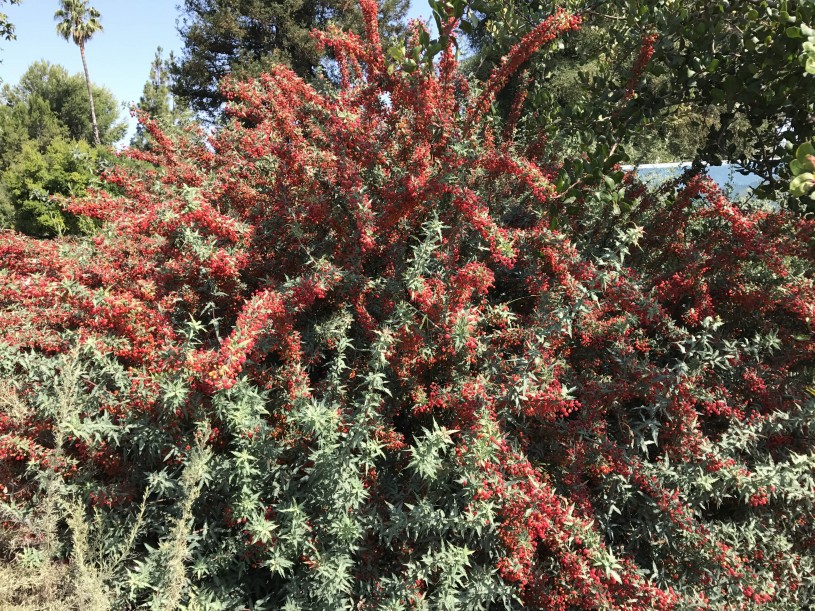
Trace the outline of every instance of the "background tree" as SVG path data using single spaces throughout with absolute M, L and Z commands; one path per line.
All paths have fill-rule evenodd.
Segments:
M 171 70 L 176 58 L 171 51 L 168 58 L 163 58 L 163 49 L 159 47 L 151 64 L 149 77 L 144 86 L 142 95 L 137 106 L 142 111 L 146 112 L 150 118 L 160 123 L 164 129 L 170 129 L 174 126 L 191 120 L 191 114 L 185 102 L 173 94 L 173 88 L 174 76 Z M 148 146 L 149 135 L 143 123 L 139 123 L 131 143 L 138 148 L 144 148 Z
M 53 17 L 58 21 L 57 32 L 67 41 L 72 40 L 79 47 L 84 71 L 90 108 L 90 112 L 93 128 L 94 144 L 98 145 L 101 143 L 97 121 L 93 93 L 86 60 L 85 45 L 95 33 L 102 31 L 103 27 L 99 19 L 101 15 L 95 8 L 88 6 L 88 0 L 60 0 L 60 7 Z
M 32 141 L 25 144 L 21 153 L 2 177 L 2 183 L 5 194 L 7 214 L 10 206 L 14 218 L 5 220 L 8 225 L 11 220 L 16 230 L 31 236 L 44 238 L 65 234 L 89 233 L 97 227 L 89 219 L 66 212 L 57 196 L 74 197 L 84 195 L 88 187 L 98 182 L 99 166 L 103 152 L 83 141 L 74 142 L 58 139 L 53 142 L 41 153 Z
M 14 157 L 21 151 L 23 142 L 33 140 L 41 152 L 56 138 L 93 143 L 94 138 L 93 125 L 87 111 L 87 97 L 84 77 L 80 74 L 71 75 L 64 67 L 41 61 L 31 65 L 14 86 L 6 84 L 0 92 L 0 171 L 6 169 Z M 124 136 L 127 126 L 120 118 L 119 103 L 108 89 L 92 84 L 92 90 L 96 101 L 97 121 L 101 143 L 105 145 L 113 144 Z
M 98 173 L 102 162 L 109 160 L 109 154 L 102 149 L 88 149 L 93 139 L 93 127 L 87 112 L 87 100 L 85 80 L 81 74 L 70 75 L 63 67 L 42 61 L 31 65 L 15 86 L 5 85 L 0 92 L 0 225 L 40 237 L 90 230 L 91 226 L 64 212 L 52 197 L 56 194 L 78 196 Z M 119 105 L 108 89 L 92 85 L 97 106 L 100 137 L 103 144 L 113 144 L 125 134 L 126 124 L 119 120 Z
M 560 48 L 548 47 L 526 64 L 534 81 L 527 99 L 530 133 L 545 132 L 551 141 L 574 144 L 571 153 L 599 147 L 597 157 L 607 157 L 607 168 L 622 159 L 602 152 L 625 147 L 628 158 L 651 161 L 660 154 L 695 162 L 697 168 L 726 161 L 765 180 L 764 195 L 774 196 L 784 191 L 787 165 L 791 159 L 791 143 L 808 140 L 815 132 L 815 76 L 801 72 L 801 24 L 813 24 L 815 4 L 806 1 L 756 2 L 741 0 L 706 2 L 697 0 L 645 3 L 634 0 L 587 1 L 572 0 L 564 4 L 582 15 L 585 26 Z M 470 61 L 473 71 L 483 79 L 510 47 L 563 3 L 475 0 L 460 10 L 472 17 L 464 24 L 476 56 Z M 511 94 L 503 106 L 508 109 Z
M 183 54 L 174 68 L 176 79 L 172 86 L 174 93 L 188 100 L 194 110 L 211 114 L 218 110 L 225 100 L 219 89 L 219 81 L 228 74 L 241 78 L 258 75 L 275 63 L 282 62 L 293 68 L 297 74 L 307 78 L 313 77 L 322 59 L 310 32 L 315 28 L 324 29 L 329 22 L 335 22 L 343 29 L 362 32 L 361 12 L 354 0 L 185 0 L 181 6 L 182 16 L 180 31 L 184 44 Z M 385 36 L 391 36 L 402 30 L 403 22 L 410 0 L 386 0 L 380 3 L 380 22 Z

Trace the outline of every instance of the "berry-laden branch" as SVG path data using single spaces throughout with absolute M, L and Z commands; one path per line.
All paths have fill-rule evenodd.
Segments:
M 656 192 L 624 172 L 600 184 L 576 175 L 568 203 L 555 186 L 561 166 L 543 166 L 509 141 L 522 110 L 520 96 L 503 139 L 487 119 L 494 96 L 539 47 L 579 26 L 579 18 L 557 11 L 516 46 L 477 96 L 471 95 L 449 45 L 439 66 L 407 70 L 383 54 L 376 27 L 377 3 L 365 0 L 366 36 L 315 33 L 343 66 L 342 88 L 320 91 L 280 65 L 258 79 L 224 83 L 229 105 L 224 126 L 210 136 L 191 129 L 173 138 L 143 117 L 154 143 L 107 173 L 108 188 L 65 203 L 69 210 L 105 221 L 94 237 L 42 241 L 0 232 L 0 375 L 27 407 L 0 413 L 0 465 L 8 508 L 34 507 L 43 480 L 64 482 L 60 493 L 102 517 L 87 527 L 127 557 L 105 590 L 123 606 L 160 605 L 167 550 L 174 549 L 173 601 L 230 608 L 375 609 L 591 609 L 798 608 L 813 598 L 812 386 L 815 294 L 812 277 L 814 221 L 777 207 L 757 208 L 730 201 L 714 184 L 698 177 Z M 63 354 L 80 354 L 80 409 L 65 423 L 56 418 Z M 191 464 L 201 483 L 194 497 L 183 494 Z M 649 36 L 634 63 L 637 78 L 649 59 Z M 121 537 L 136 514 L 146 516 L 133 536 Z M 195 463 L 195 448 L 207 446 L 208 461 Z M 57 452 L 54 431 L 70 431 Z

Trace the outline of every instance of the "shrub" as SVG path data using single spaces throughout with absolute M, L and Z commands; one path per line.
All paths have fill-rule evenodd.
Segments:
M 8 232 L 0 236 L 0 373 L 25 406 L 0 416 L 0 450 L 8 528 L 35 518 L 42 497 L 75 509 L 51 529 L 60 545 L 2 544 L 5 556 L 24 572 L 23 559 L 37 553 L 93 582 L 111 607 L 165 609 L 590 609 L 797 608 L 813 599 L 813 351 L 812 221 L 785 210 L 731 204 L 711 182 L 696 176 L 652 192 L 623 172 L 556 185 L 560 168 L 540 163 L 541 142 L 525 147 L 513 140 L 513 125 L 497 125 L 488 107 L 513 70 L 539 46 L 580 25 L 577 17 L 557 12 L 525 38 L 479 92 L 459 75 L 450 45 L 435 69 L 402 69 L 385 58 L 379 43 L 375 1 L 362 0 L 368 35 L 318 34 L 338 59 L 343 90 L 321 94 L 282 66 L 253 81 L 226 84 L 231 122 L 214 136 L 171 139 L 147 120 L 154 142 L 149 151 L 130 151 L 143 165 L 114 167 L 107 178 L 123 195 L 100 191 L 72 201 L 67 209 L 105 223 L 97 237 L 39 242 Z
M 67 213 L 62 209 L 59 196 L 82 196 L 87 188 L 98 182 L 98 170 L 108 155 L 82 141 L 72 142 L 56 138 L 42 154 L 32 142 L 25 143 L 19 156 L 3 176 L 3 184 L 8 200 L 8 219 L 3 223 L 29 235 L 39 237 L 51 237 L 68 233 L 77 234 L 94 232 L 96 227 L 89 219 Z

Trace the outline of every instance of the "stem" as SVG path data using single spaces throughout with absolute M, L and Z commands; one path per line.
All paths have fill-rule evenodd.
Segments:
M 84 45 L 84 42 L 80 42 L 79 45 L 83 66 L 89 99 L 90 109 L 93 130 L 94 144 L 98 146 L 101 144 L 95 110 L 95 106 L 94 101 L 91 84 L 89 76 Z

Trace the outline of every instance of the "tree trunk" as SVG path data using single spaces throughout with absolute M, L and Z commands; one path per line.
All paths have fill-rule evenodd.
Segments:
M 92 90 L 87 64 L 85 52 L 84 44 L 80 43 L 79 46 L 83 65 L 87 88 L 89 98 L 90 110 L 93 128 L 94 142 L 97 146 L 101 144 L 98 127 Z

